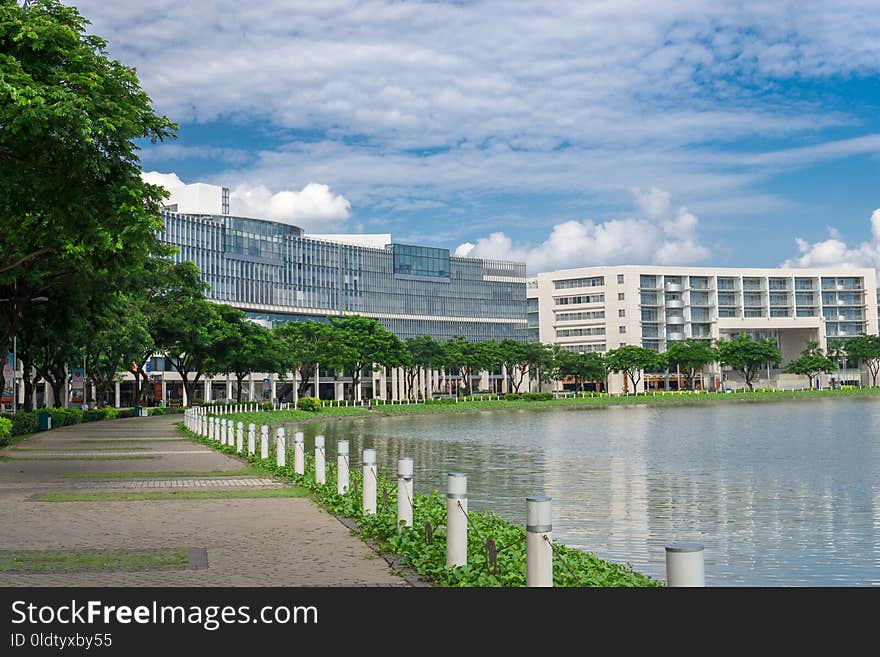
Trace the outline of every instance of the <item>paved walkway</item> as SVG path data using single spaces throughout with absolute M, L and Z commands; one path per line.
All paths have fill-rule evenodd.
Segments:
M 174 427 L 181 416 L 159 416 L 82 424 L 46 432 L 16 446 L 39 449 L 2 451 L 13 460 L 0 463 L 0 550 L 36 550 L 206 548 L 209 568 L 196 570 L 14 574 L 0 572 L 0 586 L 406 586 L 406 581 L 394 574 L 388 564 L 332 516 L 306 498 L 221 499 L 90 502 L 34 502 L 39 493 L 145 490 L 231 490 L 277 488 L 283 484 L 263 476 L 216 476 L 216 470 L 240 470 L 248 464 L 187 441 L 168 441 L 180 437 Z M 63 473 L 131 472 L 132 478 L 104 479 L 64 479 Z M 199 471 L 212 474 L 201 477 L 138 477 L 137 473 Z M 115 445 L 121 441 L 135 441 L 147 450 L 131 451 L 131 444 Z M 150 457 L 114 460 L 94 459 L 119 455 Z M 65 459 L 52 461 L 53 454 Z

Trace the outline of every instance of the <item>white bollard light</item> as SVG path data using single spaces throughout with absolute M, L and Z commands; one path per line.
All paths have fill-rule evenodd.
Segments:
M 268 433 L 269 429 L 268 425 L 261 425 L 261 443 L 260 458 L 264 460 L 268 459 L 269 450 L 268 439 Z
M 294 472 L 300 475 L 304 475 L 304 436 L 303 432 L 296 432 L 294 436 Z
M 325 438 L 322 434 L 315 437 L 315 481 L 321 484 L 325 484 L 326 482 L 325 447 Z
M 286 465 L 286 446 L 285 431 L 283 427 L 279 427 L 276 431 L 276 466 L 282 467 Z
M 413 525 L 413 504 L 412 500 L 413 492 L 413 476 L 414 466 L 412 457 L 405 457 L 398 460 L 397 503 L 397 520 L 398 532 L 402 531 L 402 524 L 411 528 Z
M 376 449 L 363 449 L 363 499 L 362 506 L 364 515 L 371 515 L 376 513 L 377 507 L 377 480 Z
M 694 543 L 677 543 L 666 546 L 666 559 L 667 587 L 705 587 L 704 545 Z
M 256 427 L 254 423 L 249 423 L 248 428 L 248 455 L 252 457 L 255 453 Z
M 527 558 L 527 579 L 526 586 L 531 587 L 552 587 L 553 583 L 552 547 L 552 499 L 545 495 L 534 495 L 526 497 L 527 507 L 526 536 Z
M 467 476 L 462 473 L 448 473 L 447 494 L 447 528 L 446 563 L 448 567 L 465 565 L 467 561 L 467 534 L 468 530 L 467 515 L 468 510 L 467 489 Z
M 228 432 L 227 444 L 231 447 L 235 445 L 235 423 L 231 420 L 227 420 L 227 428 Z
M 237 430 L 236 437 L 236 453 L 241 454 L 243 450 L 244 428 L 244 422 L 239 421 L 236 426 Z
M 338 494 L 343 495 L 348 491 L 349 485 L 349 440 L 339 440 L 337 448 L 337 490 Z

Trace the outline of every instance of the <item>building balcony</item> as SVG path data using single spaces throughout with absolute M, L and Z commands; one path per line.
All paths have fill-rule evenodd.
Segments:
M 685 323 L 684 317 L 681 315 L 674 315 L 666 317 L 666 323 L 672 325 L 681 325 Z
M 682 309 L 684 306 L 684 301 L 681 299 L 668 299 L 665 304 L 667 308 L 674 309 Z
M 666 338 L 670 341 L 682 341 L 686 338 L 683 332 L 673 331 L 674 332 L 667 331 Z
M 666 292 L 680 292 L 684 289 L 681 283 L 677 283 L 668 282 L 664 284 L 664 288 Z

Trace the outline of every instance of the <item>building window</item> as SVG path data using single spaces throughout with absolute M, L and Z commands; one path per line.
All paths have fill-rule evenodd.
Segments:
M 621 325 L 620 327 L 619 325 L 619 333 L 621 334 L 625 334 L 626 332 L 626 326 Z
M 604 276 L 597 276 L 599 277 L 568 279 L 554 281 L 554 289 L 567 289 L 585 287 L 589 287 L 604 286 Z
M 617 283 L 619 284 L 623 284 L 624 282 L 624 274 L 618 274 L 617 277 Z
M 625 317 L 625 309 L 619 309 L 618 312 L 618 316 L 621 317 Z
M 625 295 L 623 292 L 619 292 L 621 293 L 618 293 L 618 299 L 619 301 L 623 301 L 625 299 Z

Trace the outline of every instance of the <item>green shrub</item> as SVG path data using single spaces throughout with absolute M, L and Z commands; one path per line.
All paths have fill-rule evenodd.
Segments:
M 425 402 L 426 405 L 436 405 L 451 404 L 455 404 L 456 402 L 455 398 L 437 398 L 435 399 L 427 399 Z
M 52 424 L 53 428 L 72 425 L 83 421 L 83 410 L 76 408 L 55 408 L 50 410 L 52 417 Z
M 548 401 L 553 399 L 553 394 L 549 392 L 541 392 L 537 393 L 529 392 L 522 394 L 522 399 L 526 401 Z
M 507 393 L 502 396 L 505 401 L 517 401 L 522 399 L 523 395 L 520 393 Z
M 160 408 L 156 407 L 158 408 L 149 409 L 148 414 L 150 416 L 160 415 L 164 415 L 165 413 L 164 409 Z
M 0 417 L 0 446 L 7 446 L 13 430 L 13 425 L 12 421 L 4 417 Z
M 320 410 L 322 406 L 321 402 L 319 399 L 312 397 L 306 397 L 299 399 L 297 409 L 312 412 L 316 412 Z
M 270 411 L 274 410 L 272 402 L 263 402 L 260 408 L 264 411 Z
M 18 411 L 17 413 L 5 415 L 5 418 L 11 421 L 12 425 L 11 436 L 22 435 L 35 433 L 38 429 L 38 413 L 30 411 Z
M 116 418 L 123 418 L 134 417 L 134 408 L 127 408 L 125 409 L 120 409 L 116 410 Z

